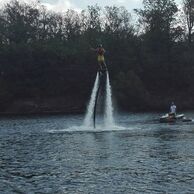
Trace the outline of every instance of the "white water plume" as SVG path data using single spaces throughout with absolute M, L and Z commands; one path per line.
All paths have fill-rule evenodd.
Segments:
M 111 86 L 110 84 L 109 75 L 107 71 L 106 86 L 106 95 L 105 110 L 105 125 L 106 127 L 110 126 L 114 126 L 113 111 L 112 96 Z
M 94 85 L 90 99 L 88 106 L 87 111 L 84 122 L 84 126 L 88 126 L 86 127 L 92 126 L 92 119 L 94 111 L 95 103 L 95 101 L 96 97 L 99 84 L 99 74 L 97 73 L 96 79 Z

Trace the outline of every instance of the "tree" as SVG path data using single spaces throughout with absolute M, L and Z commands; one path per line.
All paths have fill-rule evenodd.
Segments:
M 101 7 L 97 6 L 99 5 L 95 5 L 93 6 L 88 6 L 87 10 L 82 11 L 81 15 L 81 19 L 82 29 L 84 34 L 83 34 L 85 41 L 89 42 L 92 44 L 90 45 L 95 45 L 96 43 L 100 43 L 101 41 L 102 26 L 101 11 L 102 13 Z
M 140 24 L 144 26 L 145 34 L 146 34 L 145 38 L 147 39 L 149 44 L 152 49 L 152 51 L 156 51 L 160 52 L 163 50 L 169 49 L 172 38 L 171 35 L 171 31 L 173 23 L 173 22 L 176 18 L 175 19 L 175 15 L 178 10 L 178 9 L 174 1 L 175 0 L 143 0 L 144 9 L 136 9 L 135 11 L 139 16 L 139 20 Z
M 79 15 L 76 11 L 72 10 L 68 10 L 65 14 L 64 21 L 64 33 L 65 37 L 69 40 L 72 40 L 79 36 L 81 33 L 81 21 Z
M 2 11 L 0 11 L 0 45 L 2 45 L 6 43 L 7 42 L 6 37 L 6 22 L 4 14 L 3 15 Z
M 15 0 L 8 4 L 7 4 L 4 10 L 4 14 L 6 18 L 7 37 L 10 43 L 22 43 L 20 42 L 26 43 L 32 40 L 32 39 L 36 39 L 37 33 L 37 25 L 39 17 L 39 11 L 38 9 L 26 4 L 22 4 L 18 2 L 20 1 Z
M 53 98 L 54 104 L 58 104 L 57 98 L 62 98 L 65 106 L 72 107 L 78 104 L 83 108 L 88 97 L 89 97 L 98 66 L 95 53 L 90 52 L 90 47 L 94 47 L 101 42 L 106 50 L 106 60 L 116 97 L 122 107 L 128 110 L 132 108 L 144 109 L 150 107 L 162 107 L 170 97 L 179 98 L 181 102 L 187 103 L 189 107 L 194 106 L 194 102 L 191 94 L 194 94 L 194 70 L 193 66 L 194 62 L 193 47 L 187 48 L 185 37 L 185 33 L 177 16 L 177 7 L 174 0 L 144 0 L 143 8 L 135 11 L 139 17 L 139 23 L 143 29 L 142 33 L 136 34 L 134 30 L 136 26 L 132 21 L 130 12 L 125 7 L 107 6 L 104 8 L 97 6 L 89 6 L 87 10 L 84 10 L 80 13 L 74 10 L 68 10 L 63 13 L 58 13 L 48 10 L 40 4 L 30 4 L 22 3 L 18 0 L 13 0 L 4 7 L 0 8 L 0 70 L 1 74 L 0 79 L 0 110 L 6 110 L 7 105 L 11 106 L 11 101 L 29 99 L 35 102 L 47 101 L 49 98 Z M 190 28 L 193 25 L 192 20 L 188 20 Z M 188 19 L 191 19 L 191 12 L 184 12 L 190 14 Z M 189 34 L 192 36 L 192 27 Z M 55 110 L 51 106 L 49 110 Z M 188 95 L 184 94 L 188 91 Z
M 187 26 L 188 30 L 188 39 L 189 45 L 191 44 L 192 40 L 192 32 L 194 25 L 194 0 L 183 0 L 183 8 L 186 19 Z
M 101 13 L 101 8 L 97 5 L 93 6 L 88 6 L 88 15 L 87 19 L 88 17 L 87 23 L 88 29 L 92 30 L 92 29 L 97 31 L 100 32 L 101 30 L 101 15 L 100 11 Z
M 107 33 L 116 35 L 117 37 L 119 36 L 124 38 L 124 37 L 126 38 L 128 34 L 130 34 L 133 30 L 133 28 L 131 24 L 131 14 L 123 7 L 110 6 L 106 6 L 105 9 L 105 32 Z

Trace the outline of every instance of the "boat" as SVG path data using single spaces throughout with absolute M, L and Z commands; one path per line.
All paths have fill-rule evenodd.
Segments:
M 192 120 L 193 119 L 187 118 L 186 118 L 184 114 L 180 114 L 173 116 L 175 115 L 166 114 L 159 118 L 160 123 L 173 123 L 177 121 L 187 122 L 191 122 Z
M 183 122 L 192 122 L 192 119 L 184 117 L 182 121 Z

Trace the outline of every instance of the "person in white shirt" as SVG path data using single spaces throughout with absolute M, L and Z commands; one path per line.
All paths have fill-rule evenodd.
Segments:
M 175 116 L 176 116 L 176 108 L 177 108 L 175 104 L 173 103 L 175 102 L 172 102 L 170 108 L 170 115 Z

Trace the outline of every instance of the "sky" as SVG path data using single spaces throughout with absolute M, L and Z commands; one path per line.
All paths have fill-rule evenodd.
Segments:
M 48 4 L 52 4 L 54 6 L 58 4 L 59 5 L 64 5 L 66 4 L 67 8 L 69 5 L 69 8 L 81 9 L 85 9 L 88 5 L 93 5 L 98 4 L 98 5 L 103 7 L 107 5 L 111 5 L 124 6 L 129 9 L 131 9 L 136 8 L 141 6 L 142 0 L 41 0 L 41 2 Z
M 130 11 L 131 11 L 136 8 L 140 8 L 142 5 L 142 0 L 38 0 L 49 9 L 56 11 L 60 11 L 58 12 L 64 11 L 68 9 L 74 9 L 78 11 L 83 9 L 87 8 L 88 5 L 93 5 L 98 4 L 98 5 L 103 7 L 107 5 L 109 6 L 113 5 L 120 6 L 124 6 Z M 0 0 L 0 6 L 4 3 L 10 0 Z M 18 0 L 28 2 L 39 1 L 37 0 Z M 181 0 L 174 0 L 178 3 L 176 4 L 180 4 L 183 1 Z

